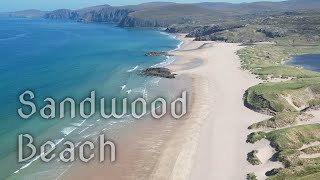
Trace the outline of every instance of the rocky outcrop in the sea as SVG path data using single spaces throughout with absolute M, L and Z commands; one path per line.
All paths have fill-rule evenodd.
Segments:
M 171 71 L 167 68 L 148 68 L 144 70 L 140 73 L 143 75 L 148 76 L 154 76 L 166 78 L 172 79 L 176 77 L 175 76 L 176 74 L 171 73 Z
M 144 55 L 147 56 L 174 56 L 172 55 L 167 52 L 155 52 L 151 51 L 153 52 L 149 52 Z

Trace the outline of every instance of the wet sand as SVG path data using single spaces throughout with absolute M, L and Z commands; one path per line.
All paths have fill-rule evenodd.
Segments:
M 101 163 L 96 158 L 88 163 L 74 162 L 64 173 L 60 175 L 58 179 L 88 179 L 103 180 L 107 179 L 114 180 L 150 179 L 150 177 L 156 168 L 159 160 L 167 147 L 168 142 L 172 139 L 178 129 L 186 123 L 184 118 L 177 120 L 172 118 L 169 111 L 165 117 L 159 120 L 153 118 L 149 116 L 142 119 L 136 120 L 128 125 L 119 127 L 108 131 L 97 133 L 99 134 L 106 133 L 107 138 L 116 143 L 117 153 L 116 161 L 112 163 L 108 162 L 108 161 Z M 190 108 L 191 98 L 192 98 L 191 91 L 191 78 L 180 76 L 173 80 L 164 79 L 159 82 L 159 88 L 157 92 L 153 92 L 153 96 L 159 97 L 166 91 L 170 91 L 171 95 L 171 99 L 175 99 L 181 96 L 182 91 L 186 90 L 188 94 L 188 103 Z

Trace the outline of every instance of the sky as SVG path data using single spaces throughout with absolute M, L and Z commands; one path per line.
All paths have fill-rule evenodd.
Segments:
M 77 9 L 90 6 L 105 4 L 113 5 L 117 6 L 118 5 L 124 5 L 137 4 L 147 2 L 152 2 L 152 0 L 5 0 L 0 0 L 0 12 L 13 11 L 29 9 L 50 10 L 52 10 L 62 8 L 73 9 Z M 171 2 L 185 3 L 202 2 L 227 2 L 234 3 L 249 2 L 262 1 L 260 0 L 165 0 L 163 1 Z M 269 1 L 282 1 L 280 0 L 266 0 Z M 161 1 L 163 0 L 153 0 L 154 1 Z

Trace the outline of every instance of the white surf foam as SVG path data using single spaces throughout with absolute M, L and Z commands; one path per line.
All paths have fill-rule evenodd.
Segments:
M 167 59 L 157 64 L 151 66 L 152 68 L 163 67 L 167 66 L 174 62 L 175 61 L 174 57 L 170 57 L 168 56 L 165 58 Z
M 24 165 L 19 169 L 14 172 L 13 174 L 15 174 L 24 169 L 31 165 L 34 161 L 38 160 L 45 152 L 42 153 L 34 158 L 28 163 Z
M 79 134 L 83 133 L 83 132 L 89 128 L 90 127 L 86 127 L 86 128 L 80 131 Z
M 79 127 L 81 127 L 86 120 L 85 118 L 84 120 L 83 120 L 79 123 L 71 123 L 71 125 Z
M 65 135 L 63 136 L 66 136 L 73 132 L 76 128 L 77 127 L 68 127 L 64 128 L 61 132 Z
M 126 72 L 132 72 L 136 70 L 139 66 L 138 65 L 136 66 L 132 69 L 131 69 Z
M 170 52 L 175 51 L 180 49 L 183 44 L 183 41 L 182 41 L 176 46 L 178 47 L 174 49 L 169 51 Z
M 160 34 L 168 36 L 173 39 L 176 39 L 176 36 L 172 34 L 166 32 L 160 31 Z
M 54 140 L 53 141 L 56 146 L 61 143 L 64 139 L 65 138 L 63 138 Z
M 123 90 L 124 90 L 126 86 L 127 85 L 120 86 L 122 91 Z

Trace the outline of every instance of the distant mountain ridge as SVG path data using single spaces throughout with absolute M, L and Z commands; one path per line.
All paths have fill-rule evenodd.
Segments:
M 0 13 L 0 16 L 17 17 L 29 18 L 42 17 L 47 13 L 48 13 L 47 11 L 43 11 L 32 9 L 28 9 L 30 10 L 26 10 L 14 12 L 6 12 Z
M 273 2 L 269 2 L 265 1 L 261 2 L 245 3 L 236 4 L 228 3 L 222 3 L 208 2 L 188 4 L 183 4 L 168 2 L 155 2 L 124 6 L 113 7 L 108 5 L 97 6 L 76 10 L 58 10 L 45 14 L 44 17 L 48 19 L 61 19 L 74 20 L 84 22 L 109 22 L 116 23 L 121 27 L 167 27 L 174 24 L 203 25 L 207 25 L 214 24 L 221 21 L 225 21 L 237 19 L 241 19 L 241 16 L 252 15 L 262 16 L 289 11 L 303 10 L 308 9 L 320 9 L 320 1 L 314 0 L 289 0 L 291 1 Z
M 136 5 L 118 6 L 103 5 L 90 7 L 76 10 L 65 9 L 61 9 L 49 12 L 38 11 L 33 13 L 24 11 L 6 13 L 11 16 L 42 17 L 47 19 L 64 20 L 69 20 L 90 23 L 90 22 L 99 23 L 115 23 L 122 27 L 161 27 L 165 28 L 175 24 L 178 25 L 190 25 L 194 26 L 203 25 L 208 25 L 236 20 L 246 22 L 250 16 L 258 17 L 291 11 L 315 9 L 320 9 L 320 0 L 288 0 L 290 1 L 274 2 L 270 2 L 266 1 L 260 2 L 233 4 L 232 3 L 206 2 L 188 4 L 182 4 L 170 2 L 153 2 Z

